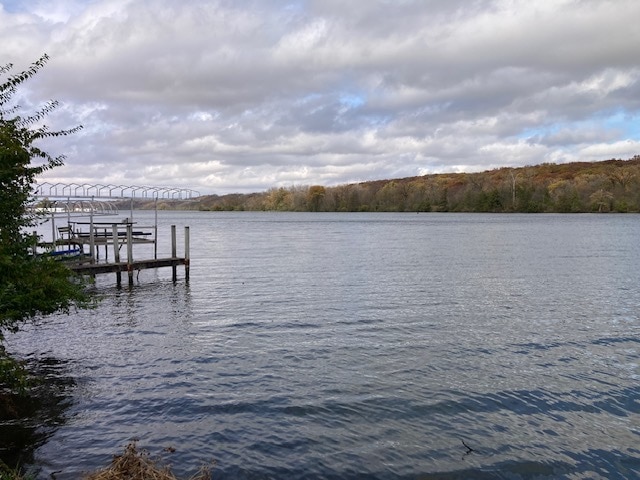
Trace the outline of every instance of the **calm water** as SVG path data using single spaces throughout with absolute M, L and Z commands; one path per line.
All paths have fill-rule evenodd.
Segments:
M 191 225 L 192 265 L 190 284 L 170 282 L 170 269 L 141 272 L 133 288 L 115 289 L 113 277 L 100 278 L 95 289 L 103 299 L 98 310 L 49 318 L 8 338 L 9 349 L 24 358 L 55 358 L 56 374 L 67 380 L 68 407 L 34 455 L 42 478 L 76 478 L 83 472 L 107 465 L 130 439 L 170 462 L 178 475 L 192 474 L 201 464 L 216 460 L 214 478 L 389 478 L 638 478 L 640 469 L 640 215 L 339 214 L 160 212 L 161 232 L 170 224 Z M 151 212 L 134 214 L 139 222 L 154 218 Z

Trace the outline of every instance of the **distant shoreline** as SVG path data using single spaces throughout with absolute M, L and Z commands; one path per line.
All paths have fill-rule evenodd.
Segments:
M 563 164 L 548 164 L 511 168 L 503 168 L 477 173 L 432 174 L 423 176 L 363 182 L 329 187 L 317 185 L 306 186 L 274 187 L 264 192 L 243 194 L 205 195 L 187 200 L 151 199 L 136 199 L 120 202 L 121 207 L 140 209 L 222 211 L 354 212 L 445 212 L 492 213 L 640 213 L 640 154 L 628 160 L 609 160 L 598 162 L 578 162 Z

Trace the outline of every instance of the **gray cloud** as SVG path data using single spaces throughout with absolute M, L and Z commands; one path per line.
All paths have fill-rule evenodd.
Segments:
M 226 1 L 75 0 L 35 3 L 0 1 L 0 42 L 3 59 L 22 69 L 46 51 L 52 58 L 46 68 L 28 84 L 25 107 L 55 97 L 64 105 L 48 121 L 61 128 L 81 123 L 86 127 L 80 134 L 54 141 L 50 146 L 67 154 L 67 166 L 49 173 L 47 179 L 59 181 L 175 185 L 207 192 L 253 191 L 295 184 L 333 184 L 446 171 L 475 171 L 494 167 L 630 156 L 638 153 L 638 128 L 624 128 L 638 118 L 640 65 L 634 48 L 640 41 L 635 19 L 640 18 L 640 4 L 634 0 L 558 0 L 551 2 L 484 0 L 470 2 L 358 0 Z

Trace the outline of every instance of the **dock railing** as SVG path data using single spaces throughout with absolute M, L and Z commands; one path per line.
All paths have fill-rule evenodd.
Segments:
M 90 263 L 95 263 L 100 261 L 100 247 L 104 247 L 104 260 L 108 262 L 109 250 L 109 246 L 113 244 L 114 250 L 119 249 L 122 245 L 145 244 L 150 244 L 154 246 L 154 258 L 157 258 L 157 226 L 141 226 L 129 221 L 122 221 L 120 222 L 69 222 L 70 242 L 84 247 L 86 244 L 89 248 L 89 253 L 88 257 Z

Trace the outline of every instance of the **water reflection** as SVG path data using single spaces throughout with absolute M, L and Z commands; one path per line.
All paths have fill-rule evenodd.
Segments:
M 116 325 L 134 327 L 143 319 L 150 315 L 155 315 L 159 319 L 181 323 L 190 321 L 193 317 L 192 307 L 191 290 L 188 283 L 169 283 L 157 278 L 149 283 L 150 279 L 148 278 L 141 283 L 125 287 L 112 287 L 102 291 L 102 297 L 108 297 L 112 316 Z
M 87 452 L 68 452 L 63 459 L 56 453 L 65 449 L 77 434 L 85 445 L 100 441 L 99 425 L 109 421 L 110 409 L 117 405 L 127 410 L 129 404 L 135 409 L 137 399 L 143 397 L 148 389 L 141 387 L 141 394 L 135 390 L 155 375 L 151 371 L 156 365 L 168 361 L 167 352 L 184 352 L 183 363 L 190 352 L 192 311 L 191 291 L 188 284 L 168 282 L 164 278 L 149 274 L 132 287 L 119 288 L 99 278 L 94 289 L 100 300 L 96 309 L 75 312 L 71 315 L 59 314 L 25 324 L 21 330 L 7 338 L 7 342 L 27 363 L 34 376 L 42 379 L 25 411 L 20 417 L 0 420 L 0 458 L 9 465 L 36 464 L 44 477 L 55 472 L 57 478 L 76 478 L 82 473 L 96 468 L 95 459 L 89 454 L 90 467 L 83 462 Z M 134 436 L 144 435 L 144 429 L 106 439 L 109 455 L 121 450 L 122 446 Z M 167 377 L 159 376 L 157 388 L 163 388 Z M 137 412 L 139 418 L 145 417 L 144 407 Z M 167 369 L 180 370 L 172 361 Z M 63 433 L 59 433 L 59 427 L 67 426 Z M 53 358 L 53 350 L 61 358 Z
M 73 395 L 76 384 L 70 373 L 70 367 L 67 362 L 51 357 L 36 358 L 32 357 L 26 359 L 25 367 L 30 376 L 34 386 L 25 397 L 14 395 L 2 396 L 2 401 L 7 402 L 12 406 L 7 410 L 3 408 L 0 413 L 7 414 L 0 421 L 0 459 L 9 467 L 34 463 L 34 451 L 46 442 L 69 418 L 68 411 L 73 402 Z

